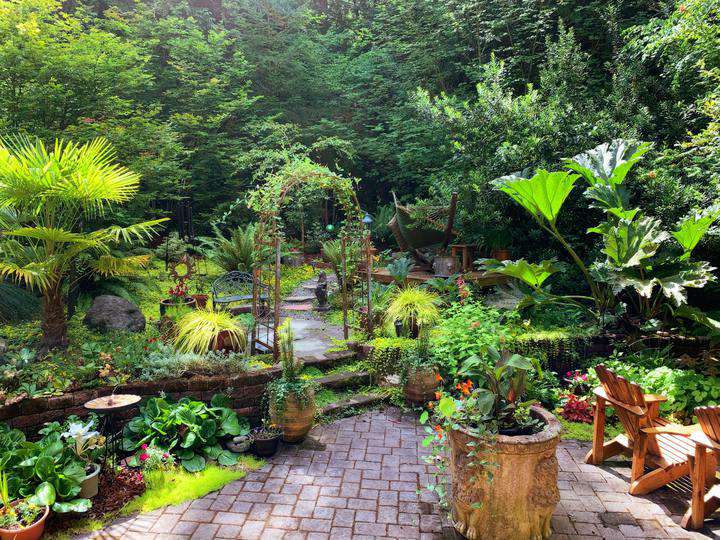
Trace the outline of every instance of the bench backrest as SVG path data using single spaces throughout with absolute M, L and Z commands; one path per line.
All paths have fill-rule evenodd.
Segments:
M 720 443 L 720 406 L 708 406 L 704 407 L 698 407 L 693 410 L 698 419 L 698 422 L 703 432 L 716 443 Z
M 253 286 L 253 276 L 249 273 L 237 271 L 232 271 L 215 280 L 211 286 L 212 293 L 215 298 L 221 298 L 225 296 L 242 295 L 251 295 Z

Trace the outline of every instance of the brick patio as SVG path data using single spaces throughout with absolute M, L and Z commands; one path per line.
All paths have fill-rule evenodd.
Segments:
M 429 539 L 454 538 L 452 530 L 443 525 L 436 500 L 429 493 L 417 494 L 418 488 L 427 482 L 429 469 L 422 460 L 423 449 L 420 443 L 424 435 L 413 414 L 403 413 L 393 407 L 314 428 L 310 438 L 300 446 L 287 447 L 259 470 L 217 492 L 192 502 L 121 520 L 104 530 L 83 538 L 124 539 L 269 539 L 418 538 Z M 584 537 L 625 538 L 714 538 L 720 526 L 703 534 L 686 532 L 677 525 L 688 498 L 688 485 L 666 488 L 646 497 L 632 497 L 627 494 L 628 462 L 618 462 L 602 468 L 585 465 L 583 460 L 588 444 L 565 440 L 558 451 L 561 501 L 554 517 L 554 539 Z

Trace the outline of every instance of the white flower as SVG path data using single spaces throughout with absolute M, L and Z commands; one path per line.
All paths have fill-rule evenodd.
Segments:
M 62 433 L 62 437 L 76 439 L 74 440 L 84 442 L 99 436 L 99 432 L 90 429 L 93 427 L 93 422 L 91 419 L 86 425 L 81 422 L 74 422 L 70 423 L 66 432 Z

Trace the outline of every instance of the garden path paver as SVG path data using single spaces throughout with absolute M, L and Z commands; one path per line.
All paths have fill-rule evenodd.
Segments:
M 82 538 L 158 540 L 167 538 L 308 539 L 377 538 L 430 539 L 455 538 L 444 522 L 434 495 L 416 491 L 428 481 L 429 467 L 422 459 L 427 452 L 421 445 L 424 433 L 414 414 L 388 407 L 314 428 L 304 444 L 285 447 L 262 468 L 214 493 L 190 503 L 119 521 L 102 531 L 87 535 Z M 590 444 L 563 440 L 558 449 L 560 501 L 553 518 L 554 539 L 581 538 L 713 538 L 720 534 L 720 519 L 701 532 L 687 532 L 677 525 L 688 501 L 688 483 L 670 486 L 643 498 L 628 495 L 629 461 L 613 461 L 602 467 L 586 465 L 583 460 Z

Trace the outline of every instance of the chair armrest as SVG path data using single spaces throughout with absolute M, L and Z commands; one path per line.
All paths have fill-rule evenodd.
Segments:
M 648 434 L 670 434 L 688 436 L 701 430 L 700 426 L 696 424 L 688 426 L 684 426 L 675 424 L 667 424 L 669 425 L 653 427 L 642 428 L 641 432 Z
M 669 399 L 665 396 L 653 394 L 645 394 L 644 397 L 646 403 L 663 402 L 665 402 Z

